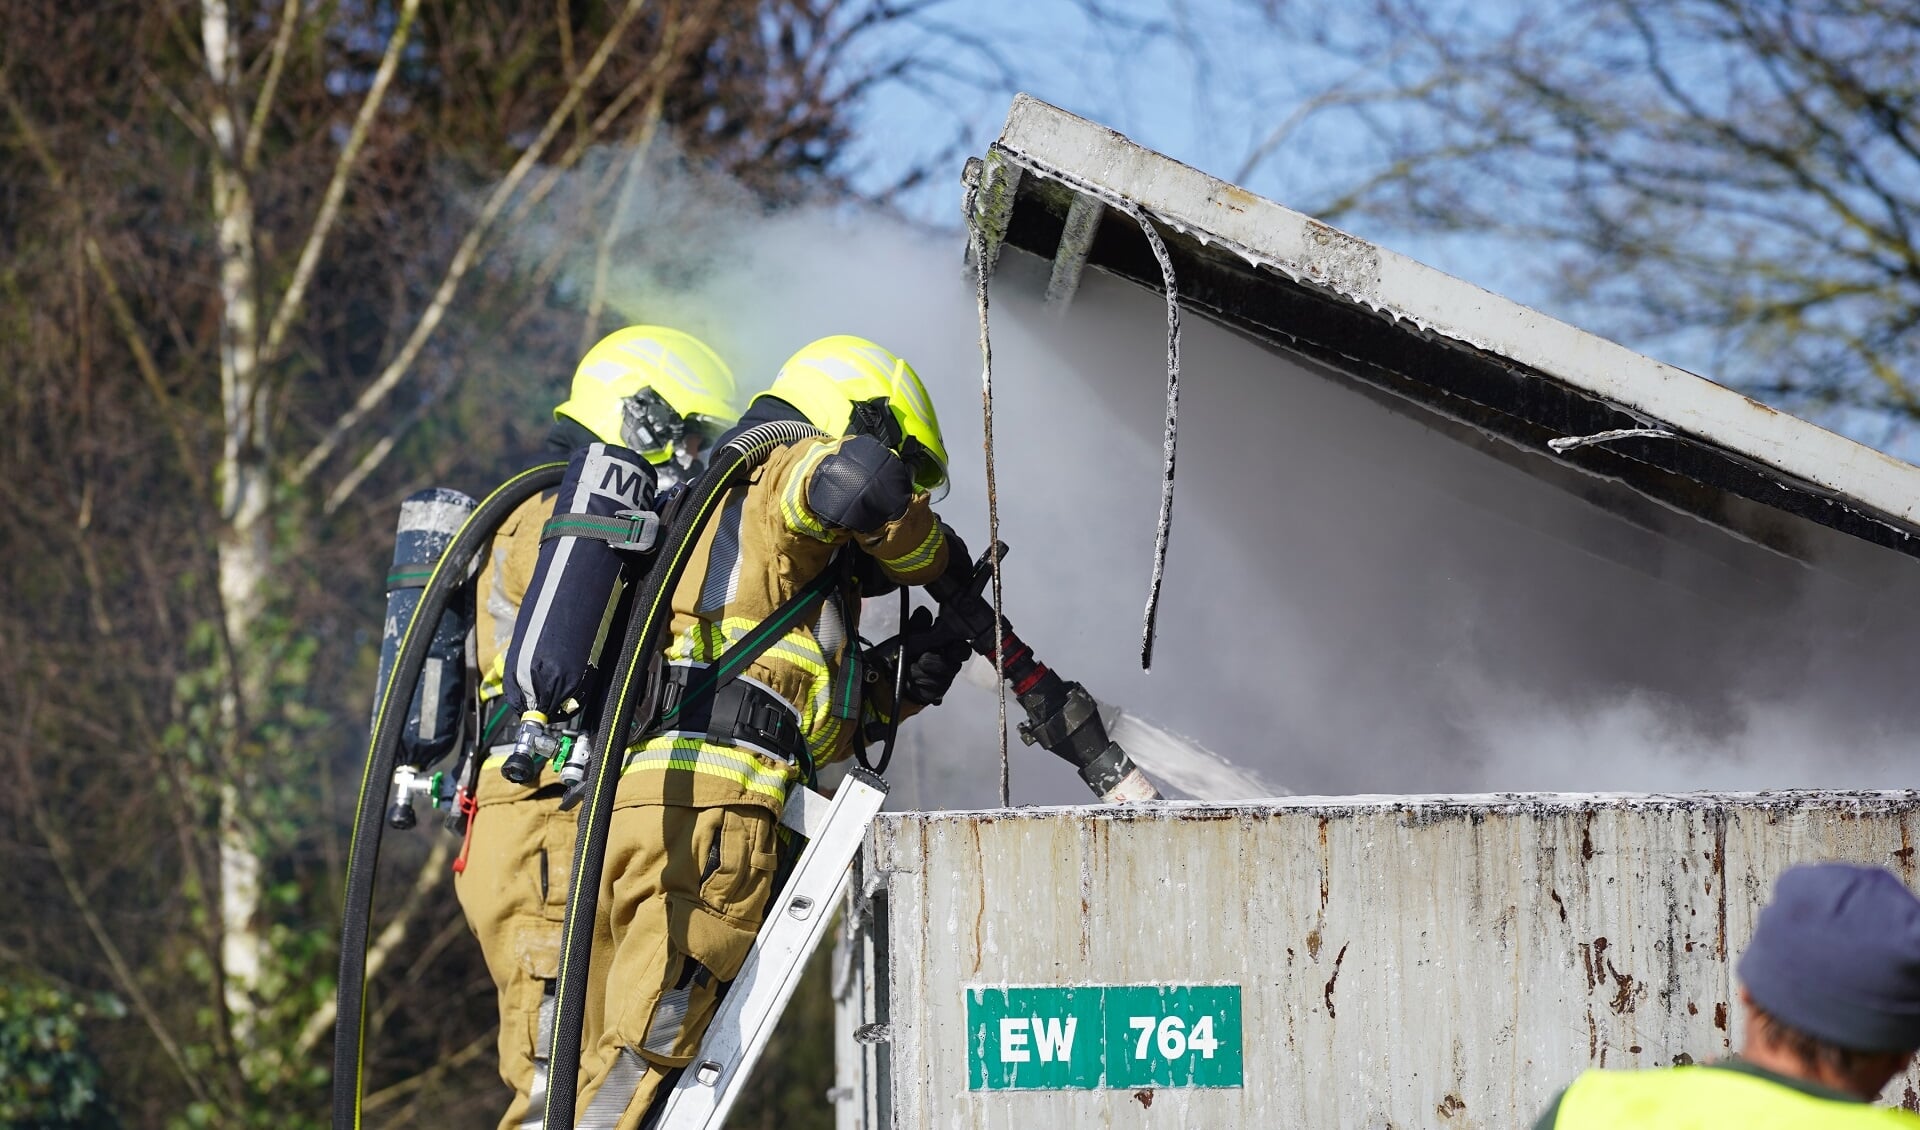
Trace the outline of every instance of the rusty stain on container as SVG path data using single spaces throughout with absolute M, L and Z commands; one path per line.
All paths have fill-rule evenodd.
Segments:
M 1154 1100 L 1154 1091 L 1151 1089 L 1141 1089 L 1133 1093 L 1133 1098 L 1140 1103 L 1143 1108 L 1151 1108 Z
M 1336 958 L 1331 975 L 1325 984 L 1323 994 L 1329 1019 L 1335 1019 L 1334 992 L 1341 968 L 1351 943 L 1347 943 L 1342 946 Z
M 1630 973 L 1622 973 L 1606 955 L 1609 943 L 1605 936 L 1598 936 L 1592 944 L 1592 953 L 1588 976 L 1590 989 L 1600 984 L 1602 980 L 1610 979 L 1614 984 L 1614 994 L 1607 1006 L 1617 1015 L 1633 1011 L 1636 994 L 1635 979 Z
M 1324 911 L 1329 902 L 1330 892 L 1329 882 L 1330 862 L 1330 853 L 1328 831 L 1330 818 L 1322 816 L 1318 822 L 1318 839 L 1320 851 L 1319 888 L 1320 908 Z
M 1237 186 L 1222 183 L 1213 192 L 1212 203 L 1235 213 L 1245 213 L 1249 208 L 1264 202 L 1262 198 Z
M 1454 1115 L 1465 1111 L 1467 1105 L 1459 1096 L 1448 1092 L 1436 1106 L 1436 1111 L 1442 1118 L 1451 1119 Z
M 1713 880 L 1708 888 L 1709 894 L 1717 890 L 1718 896 L 1716 907 L 1716 958 L 1723 962 L 1727 960 L 1727 919 L 1728 899 L 1727 890 L 1726 847 L 1727 825 L 1723 814 L 1714 821 L 1714 846 L 1711 861 Z

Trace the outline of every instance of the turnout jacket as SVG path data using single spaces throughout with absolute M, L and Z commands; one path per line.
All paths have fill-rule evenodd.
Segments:
M 537 566 L 543 524 L 553 515 L 558 493 L 549 491 L 526 500 L 508 516 L 497 532 L 477 580 L 476 607 L 476 662 L 482 674 L 481 698 L 491 699 L 502 694 L 505 657 L 511 643 L 517 614 Z
M 862 700 L 879 697 L 878 708 L 890 710 L 890 688 L 875 697 L 881 678 L 867 683 L 858 669 L 857 621 L 862 570 L 836 560 L 836 553 L 865 554 L 890 582 L 923 585 L 947 568 L 948 539 L 924 492 L 910 496 L 902 513 L 890 520 L 854 521 L 869 528 L 851 529 L 820 513 L 820 500 L 845 487 L 845 469 L 869 451 L 872 440 L 816 437 L 777 450 L 749 479 L 730 487 L 702 532 L 672 598 L 672 617 L 664 658 L 669 665 L 696 669 L 710 663 L 828 568 L 842 569 L 844 580 L 740 674 L 794 708 L 812 763 L 819 767 L 849 755 L 860 738 Z M 651 730 L 630 748 L 620 789 L 620 804 L 759 805 L 777 813 L 805 768 L 685 731 Z

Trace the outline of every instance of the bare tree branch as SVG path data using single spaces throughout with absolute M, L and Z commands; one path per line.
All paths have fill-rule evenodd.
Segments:
M 433 1067 L 368 1095 L 362 1103 L 362 1109 L 369 1113 L 382 1109 L 418 1090 L 436 1083 L 478 1057 L 496 1038 L 492 1031 L 481 1035 L 456 1052 L 439 1060 Z
M 139 984 L 134 973 L 95 910 L 76 869 L 71 847 L 47 814 L 34 780 L 34 771 L 24 746 L 16 742 L 16 774 L 37 830 L 47 844 L 66 891 L 106 960 L 118 989 L 126 995 L 197 1101 L 219 1110 L 221 1106 L 205 1088 L 197 1072 L 192 1067 L 179 1041 L 173 1036 Z M 31 733 L 32 702 L 26 708 L 27 723 L 20 732 Z
M 266 122 L 274 103 L 288 50 L 301 17 L 301 0 L 285 0 L 270 51 L 268 68 L 255 101 L 253 111 L 246 134 L 241 164 L 242 171 L 251 172 L 256 170 Z
M 429 899 L 444 883 L 450 873 L 451 841 L 449 837 L 437 836 L 404 902 L 369 948 L 364 977 L 370 982 L 376 978 L 408 935 L 414 921 Z M 294 1058 L 300 1058 L 313 1051 L 321 1038 L 331 1032 L 336 1014 L 336 1001 L 329 999 L 311 1015 L 294 1042 Z
M 626 230 L 626 223 L 647 157 L 652 148 L 664 108 L 665 83 L 656 83 L 654 94 L 632 141 L 618 196 L 607 222 L 602 226 L 597 239 L 593 281 L 582 326 L 579 351 L 583 356 L 597 338 L 610 274 L 613 245 L 619 235 Z
M 335 163 L 319 208 L 286 290 L 274 314 L 262 348 L 262 364 L 270 364 L 278 358 L 288 330 L 303 308 L 306 292 L 317 268 L 322 250 L 332 230 L 355 165 L 370 128 L 384 100 L 418 12 L 420 0 L 404 0 L 378 68 Z M 256 108 L 256 127 L 249 139 L 250 146 L 257 142 L 259 109 L 266 104 L 265 96 Z M 296 7 L 299 0 L 287 0 L 289 8 Z
M 542 131 L 489 196 L 452 259 L 439 286 L 402 349 L 342 414 L 288 476 L 290 485 L 302 486 L 338 447 L 348 433 L 387 398 L 411 369 L 420 352 L 445 315 L 454 295 L 474 261 L 493 224 L 547 148 L 587 89 L 597 78 L 635 18 L 645 6 L 646 0 L 629 0 L 601 44 L 548 119 Z
M 28 149 L 32 152 L 55 192 L 65 200 L 81 230 L 84 254 L 107 300 L 112 315 L 135 362 L 136 369 L 158 405 L 162 419 L 174 441 L 182 470 L 198 490 L 205 487 L 205 472 L 138 323 L 121 292 L 98 241 L 88 229 L 77 200 L 67 191 L 68 181 L 65 172 L 14 95 L 7 72 L 0 69 L 0 99 L 4 99 L 9 115 Z

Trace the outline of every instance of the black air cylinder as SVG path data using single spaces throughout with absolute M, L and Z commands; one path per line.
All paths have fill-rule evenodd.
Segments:
M 509 705 L 518 712 L 533 710 L 554 717 L 566 702 L 579 695 L 610 609 L 617 596 L 626 556 L 596 537 L 552 536 L 542 542 L 535 571 L 522 603 L 506 660 L 505 694 Z M 556 518 L 575 513 L 607 518 L 625 510 L 644 510 L 652 504 L 655 482 L 653 468 L 638 453 L 619 447 L 596 442 L 574 452 L 553 509 Z

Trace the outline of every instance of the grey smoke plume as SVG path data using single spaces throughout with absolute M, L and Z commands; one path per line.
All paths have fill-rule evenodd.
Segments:
M 994 285 L 1001 533 L 1009 543 L 1006 613 L 1044 660 L 1103 699 L 1218 752 L 1257 782 L 1301 793 L 1906 786 L 1913 782 L 1920 568 L 1909 558 L 1809 527 L 1823 564 L 1812 569 L 1687 518 L 1656 535 L 1195 317 L 1186 320 L 1180 497 L 1152 674 L 1138 670 L 1138 618 L 1150 564 L 1159 485 L 1165 318 L 1157 295 L 1092 274 L 1064 319 L 1037 308 L 1044 270 L 1010 253 Z M 748 387 L 765 386 L 785 356 L 815 336 L 848 331 L 878 340 L 911 360 L 938 400 L 956 481 L 941 509 L 979 551 L 985 540 L 976 329 L 960 234 L 930 234 L 859 210 L 810 210 L 765 217 L 708 181 L 656 176 L 613 274 L 608 307 L 628 319 L 677 323 L 712 340 Z M 992 693 L 964 679 L 945 703 L 903 730 L 895 802 L 913 807 L 992 804 L 997 782 Z M 1014 803 L 1082 802 L 1086 790 L 1062 763 L 1015 742 Z

